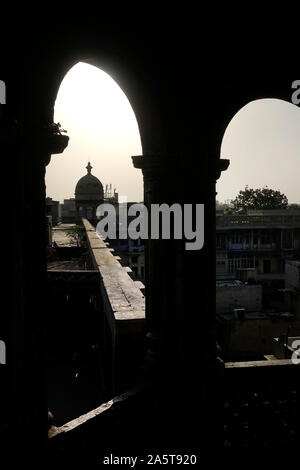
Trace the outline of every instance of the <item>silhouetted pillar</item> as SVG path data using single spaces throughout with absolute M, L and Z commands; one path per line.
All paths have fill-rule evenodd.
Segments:
M 146 314 L 148 330 L 148 348 L 145 360 L 145 366 L 151 384 L 157 385 L 158 428 L 161 433 L 161 441 L 165 442 L 167 437 L 169 446 L 198 447 L 198 437 L 192 429 L 193 420 L 200 420 L 207 429 L 207 440 L 216 429 L 212 407 L 217 408 L 215 392 L 219 378 L 218 365 L 216 361 L 215 314 L 215 251 L 215 184 L 220 172 L 228 166 L 228 160 L 208 159 L 204 161 L 200 173 L 189 166 L 189 159 L 177 156 L 149 155 L 132 157 L 134 166 L 143 170 L 144 182 L 144 200 L 149 212 L 152 204 L 172 203 L 187 204 L 204 204 L 204 247 L 199 251 L 187 251 L 185 245 L 186 240 L 148 240 L 145 249 Z

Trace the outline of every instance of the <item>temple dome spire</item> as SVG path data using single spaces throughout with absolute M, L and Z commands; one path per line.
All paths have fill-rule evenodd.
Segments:
M 87 201 L 85 202 L 94 201 L 103 201 L 104 195 L 103 186 L 101 182 L 98 178 L 91 174 L 92 167 L 89 161 L 86 167 L 87 174 L 81 178 L 79 180 L 76 185 L 75 191 L 75 195 L 76 201 Z
M 87 169 L 87 173 L 90 174 L 91 174 L 91 171 L 93 167 L 91 165 L 89 161 L 88 164 L 86 168 Z

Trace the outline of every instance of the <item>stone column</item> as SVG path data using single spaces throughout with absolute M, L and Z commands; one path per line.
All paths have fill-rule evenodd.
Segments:
M 191 419 L 200 419 L 214 429 L 213 411 L 207 414 L 207 408 L 216 386 L 216 370 L 215 307 L 215 272 L 216 258 L 215 235 L 215 183 L 221 172 L 228 167 L 228 160 L 208 159 L 204 161 L 200 172 L 189 165 L 189 159 L 177 156 L 149 155 L 132 157 L 134 166 L 143 170 L 144 180 L 144 200 L 149 212 L 151 204 L 166 204 L 180 203 L 183 209 L 184 204 L 205 204 L 204 228 L 205 236 L 204 247 L 197 251 L 186 251 L 185 240 L 148 240 L 145 249 L 146 314 L 148 330 L 148 346 L 145 365 L 149 380 L 157 392 L 159 429 L 163 440 L 168 436 L 169 444 L 197 446 L 197 439 L 192 429 Z M 185 410 L 182 402 L 187 403 L 193 401 L 194 412 Z M 176 423 L 173 421 L 176 414 Z

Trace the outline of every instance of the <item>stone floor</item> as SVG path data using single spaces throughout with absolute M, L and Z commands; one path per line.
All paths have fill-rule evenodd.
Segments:
M 54 425 L 60 426 L 101 405 L 107 399 L 103 384 L 103 379 L 99 357 L 99 351 L 88 349 L 80 353 L 79 355 L 77 351 L 61 354 L 61 358 L 55 357 L 48 361 L 47 372 L 48 396 L 48 406 L 54 417 Z

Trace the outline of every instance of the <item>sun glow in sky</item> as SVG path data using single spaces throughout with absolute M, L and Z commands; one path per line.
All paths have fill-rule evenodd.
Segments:
M 133 110 L 126 96 L 117 83 L 107 74 L 98 68 L 85 63 L 78 63 L 67 73 L 60 86 L 55 105 L 55 111 L 54 122 L 60 122 L 63 129 L 68 130 L 67 134 L 70 138 L 68 146 L 62 154 L 52 155 L 51 160 L 46 170 L 46 195 L 62 202 L 64 198 L 74 197 L 75 186 L 80 177 L 85 176 L 88 160 L 93 167 L 92 174 L 99 178 L 103 185 L 111 183 L 116 189 L 120 196 L 126 196 L 129 201 L 143 201 L 143 184 L 141 171 L 134 168 L 132 164 L 131 156 L 142 154 L 139 130 Z
M 236 114 L 229 124 L 224 135 L 221 151 L 221 157 L 230 159 L 230 165 L 227 171 L 223 172 L 217 186 L 217 200 L 222 201 L 235 198 L 239 191 L 244 189 L 246 185 L 253 188 L 268 186 L 269 188 L 279 190 L 286 195 L 290 203 L 300 203 L 300 186 L 299 182 L 300 166 L 300 108 L 290 103 L 276 99 L 263 99 L 249 103 Z
M 142 173 L 132 166 L 131 156 L 142 154 L 139 131 L 134 112 L 126 96 L 117 83 L 107 74 L 98 68 L 85 63 L 77 63 L 66 75 L 61 84 L 55 105 L 54 122 L 60 122 L 63 128 L 67 130 L 70 138 L 69 145 L 62 154 L 53 155 L 46 171 L 46 185 L 47 195 L 62 202 L 64 198 L 74 197 L 75 186 L 79 178 L 85 175 L 87 162 L 91 161 L 92 173 L 100 179 L 103 185 L 112 183 L 120 195 L 127 197 L 129 201 L 143 201 Z M 265 99 L 251 102 L 239 111 L 228 124 L 222 143 L 221 157 L 230 159 L 230 168 L 222 174 L 217 184 L 217 200 L 222 201 L 234 198 L 247 185 L 254 188 L 266 186 L 279 190 L 287 196 L 290 203 L 300 203 L 300 186 L 299 182 L 300 164 L 300 108 L 290 103 L 276 99 Z

